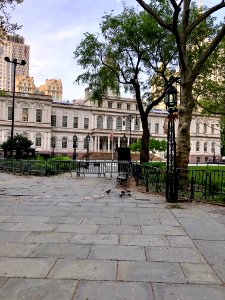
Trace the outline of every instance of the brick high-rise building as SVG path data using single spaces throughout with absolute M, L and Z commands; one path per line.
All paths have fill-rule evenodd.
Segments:
M 12 91 L 13 87 L 13 79 L 14 65 L 11 63 L 5 62 L 4 58 L 9 56 L 10 60 L 17 59 L 19 63 L 22 59 L 26 61 L 26 65 L 17 65 L 16 70 L 16 75 L 29 76 L 29 64 L 30 50 L 30 46 L 26 45 L 24 42 L 24 38 L 21 36 L 16 36 L 6 35 L 4 38 L 3 42 L 0 46 L 0 90 L 11 91 Z
M 62 83 L 60 79 L 46 79 L 45 82 L 45 84 L 40 86 L 39 88 L 39 92 L 45 94 L 43 95 L 48 95 L 52 96 L 52 99 L 55 100 L 62 100 Z

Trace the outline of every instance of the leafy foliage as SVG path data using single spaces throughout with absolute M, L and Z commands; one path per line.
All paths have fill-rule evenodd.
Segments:
M 20 29 L 22 27 L 17 24 L 11 22 L 11 17 L 8 11 L 8 8 L 15 9 L 16 4 L 20 4 L 24 1 L 22 0 L 1 0 L 0 3 L 0 41 L 1 41 L 5 34 L 8 33 L 14 34 L 16 30 Z
M 149 149 L 154 155 L 157 151 L 161 152 L 166 150 L 167 148 L 167 142 L 164 140 L 160 140 L 152 138 L 150 138 L 149 141 Z M 139 139 L 134 143 L 130 145 L 130 147 L 132 152 L 136 152 L 141 150 L 142 144 L 141 140 Z
M 32 143 L 28 138 L 18 134 L 15 136 L 14 136 L 12 145 L 12 149 L 17 150 L 28 150 L 32 144 Z M 11 138 L 7 138 L 9 139 L 5 142 L 1 144 L 1 148 L 4 150 L 10 150 L 11 148 Z

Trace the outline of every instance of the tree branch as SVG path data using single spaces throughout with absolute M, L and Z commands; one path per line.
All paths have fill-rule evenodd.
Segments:
M 197 77 L 201 68 L 208 58 L 216 48 L 220 42 L 221 42 L 225 35 L 225 24 L 224 24 L 221 29 L 216 36 L 209 45 L 205 52 L 202 54 L 192 71 L 192 73 L 191 77 L 193 82 Z
M 223 1 L 219 4 L 209 9 L 198 17 L 195 21 L 191 23 L 188 29 L 188 34 L 189 34 L 203 21 L 209 16 L 213 13 L 224 7 L 225 7 L 225 3 L 224 0 L 221 0 Z
M 136 0 L 144 9 L 145 10 L 160 24 L 163 28 L 168 30 L 171 31 L 172 31 L 172 27 L 171 24 L 165 22 L 153 9 L 150 5 L 146 4 L 146 2 L 142 0 Z

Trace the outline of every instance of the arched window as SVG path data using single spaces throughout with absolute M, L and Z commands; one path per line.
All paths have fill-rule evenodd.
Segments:
M 199 151 L 200 147 L 200 144 L 198 140 L 196 143 L 196 151 Z
M 41 147 L 42 142 L 41 135 L 42 134 L 37 134 L 35 140 L 35 146 L 37 147 Z
M 136 117 L 135 120 L 134 130 L 136 131 L 140 131 L 140 119 Z M 150 132 L 150 129 L 149 130 Z
M 108 117 L 107 120 L 107 129 L 113 129 L 113 118 L 112 117 Z
M 57 137 L 53 136 L 51 138 L 51 148 L 55 148 L 56 144 L 56 138 Z
M 120 117 L 119 116 L 116 120 L 116 130 L 122 130 L 122 118 Z
M 215 153 L 215 143 L 213 141 L 211 144 L 211 151 L 214 155 Z
M 67 148 L 67 139 L 68 138 L 64 137 L 62 139 L 62 148 Z
M 102 116 L 98 116 L 97 119 L 97 128 L 102 129 L 103 129 L 103 117 Z
M 125 121 L 126 123 L 125 124 L 126 130 L 130 130 L 131 129 L 131 125 L 132 119 L 130 116 L 127 116 Z

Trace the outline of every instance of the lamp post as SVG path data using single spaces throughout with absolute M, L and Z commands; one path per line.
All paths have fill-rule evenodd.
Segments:
M 130 114 L 123 117 L 126 118 L 126 122 L 127 122 L 128 119 L 129 123 L 129 137 L 130 141 L 129 144 L 131 144 L 132 129 L 131 128 L 132 123 L 132 119 L 136 117 L 136 123 L 137 121 L 137 116 Z M 123 125 L 127 124 L 126 123 L 124 121 Z
M 73 156 L 73 160 L 76 160 L 76 154 L 77 144 L 77 140 L 78 140 L 76 135 L 74 135 L 73 138 L 73 150 L 74 148 Z
M 125 134 L 124 135 L 121 139 L 121 140 L 123 147 L 126 147 L 127 142 L 127 138 Z
M 90 137 L 89 132 L 85 139 L 86 140 L 87 152 L 86 157 L 86 161 L 89 161 L 89 149 Z
M 25 65 L 26 63 L 26 61 L 25 60 L 21 60 L 21 62 L 18 62 L 17 59 L 10 60 L 10 58 L 9 57 L 5 57 L 4 60 L 9 63 L 12 63 L 14 67 L 13 70 L 13 93 L 12 110 L 12 115 L 11 132 L 11 144 L 10 155 L 12 158 L 13 154 L 13 146 L 14 128 L 14 119 L 15 101 L 15 86 L 16 70 L 16 66 L 19 65 Z
M 54 150 L 56 145 L 56 141 L 54 136 L 52 138 L 51 136 L 51 141 L 52 153 L 53 158 L 54 156 Z
M 178 187 L 176 165 L 176 151 L 175 128 L 175 123 L 174 121 L 175 117 L 174 112 L 178 111 L 177 110 L 177 89 L 171 85 L 170 85 L 166 91 L 165 102 L 167 111 L 169 112 L 168 119 L 167 142 L 167 159 L 166 182 L 166 200 L 169 202 L 177 202 L 178 196 Z

